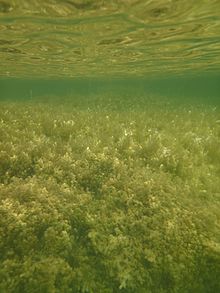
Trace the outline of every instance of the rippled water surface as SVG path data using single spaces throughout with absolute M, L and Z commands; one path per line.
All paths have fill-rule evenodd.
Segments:
M 192 1 L 186 0 L 160 0 L 156 1 L 148 0 L 114 0 L 110 1 L 100 0 L 49 0 L 45 1 L 33 0 L 0 1 L 0 57 L 1 63 L 0 76 L 17 77 L 52 77 L 109 76 L 121 76 L 125 77 L 129 75 L 142 76 L 150 76 L 158 74 L 213 71 L 220 70 L 220 0 L 196 0 Z

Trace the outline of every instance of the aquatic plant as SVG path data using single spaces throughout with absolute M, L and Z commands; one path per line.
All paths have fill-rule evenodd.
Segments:
M 218 277 L 220 272 L 219 195 L 220 188 L 219 175 L 219 146 L 220 140 L 218 118 L 218 111 L 211 108 L 191 108 L 168 105 L 162 108 L 152 102 L 148 102 L 142 107 L 121 107 L 122 100 L 116 99 L 105 106 L 104 99 L 100 106 L 83 104 L 81 99 L 59 105 L 43 102 L 1 102 L 0 113 L 0 265 L 0 292 L 120 292 L 220 292 Z

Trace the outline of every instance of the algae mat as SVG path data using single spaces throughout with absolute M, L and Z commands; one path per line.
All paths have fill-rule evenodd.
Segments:
M 164 101 L 155 104 L 155 99 L 150 99 L 139 107 L 130 105 L 126 107 L 120 104 L 121 97 L 113 103 L 110 99 L 99 97 L 99 103 L 84 104 L 81 98 L 74 97 L 65 103 L 35 100 L 18 102 L 2 101 L 0 107 L 0 248 L 0 292 L 11 292 L 145 292 L 219 292 L 220 256 L 220 236 L 219 232 L 220 188 L 220 115 L 218 107 L 179 105 Z

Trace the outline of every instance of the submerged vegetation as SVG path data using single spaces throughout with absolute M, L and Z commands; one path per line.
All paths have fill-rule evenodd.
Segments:
M 220 292 L 219 278 L 220 274 L 220 117 L 218 109 L 210 107 L 182 106 L 141 101 L 139 106 L 130 101 L 110 100 L 103 99 L 103 103 L 84 102 L 79 98 L 71 102 L 61 103 L 2 101 L 0 105 L 0 280 L 0 292 L 13 293 L 17 292 L 62 293 L 72 292 L 107 293 L 119 292 L 168 293 L 207 293 Z

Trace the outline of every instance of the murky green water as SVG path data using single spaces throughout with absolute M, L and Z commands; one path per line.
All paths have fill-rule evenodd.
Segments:
M 32 0 L 0 0 L 0 240 L 0 293 L 220 293 L 220 110 L 220 0 L 157 0 L 111 0 L 50 0 L 46 1 Z

